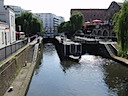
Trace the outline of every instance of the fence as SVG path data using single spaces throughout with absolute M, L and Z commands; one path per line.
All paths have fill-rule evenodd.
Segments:
M 4 60 L 6 58 L 11 55 L 19 49 L 23 47 L 28 43 L 28 39 L 26 38 L 25 40 L 21 40 L 14 43 L 10 45 L 4 47 L 0 49 L 0 61 Z M 37 36 L 38 35 L 36 35 L 29 37 L 30 41 L 30 42 L 34 40 Z
M 23 47 L 28 43 L 28 39 L 26 39 L 24 40 L 18 41 L 10 45 L 4 47 L 0 49 L 0 61 L 4 60 L 6 58 L 11 55 L 19 49 Z

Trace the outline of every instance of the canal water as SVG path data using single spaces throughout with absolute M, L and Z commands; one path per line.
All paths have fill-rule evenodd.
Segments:
M 60 61 L 56 50 L 54 45 L 50 43 L 46 43 L 48 44 L 44 44 L 42 60 L 41 59 L 41 64 L 36 67 L 38 68 L 36 68 L 29 87 L 28 91 L 26 95 L 29 96 L 128 96 L 128 67 L 125 66 L 121 64 L 115 62 L 111 60 L 105 59 L 98 56 L 95 56 L 87 54 L 83 55 L 79 63 L 74 62 L 70 61 Z

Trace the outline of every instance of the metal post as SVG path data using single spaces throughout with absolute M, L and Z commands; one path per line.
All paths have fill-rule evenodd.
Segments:
M 64 56 L 66 56 L 66 45 L 64 45 Z
M 75 55 L 77 52 L 77 45 L 75 45 Z
M 12 44 L 10 45 L 11 49 L 11 55 L 12 53 Z
M 7 57 L 6 54 L 6 45 L 5 48 L 5 59 Z
M 16 44 L 18 43 L 15 43 L 15 53 L 16 51 Z
M 21 31 L 21 25 L 18 25 L 19 31 Z
M 82 53 L 82 45 L 81 43 L 80 50 L 80 56 Z

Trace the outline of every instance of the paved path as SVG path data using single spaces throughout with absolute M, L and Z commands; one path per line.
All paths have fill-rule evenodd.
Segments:
M 31 80 L 32 74 L 33 76 L 34 69 L 36 65 L 36 60 L 38 49 L 38 45 L 40 44 L 36 44 L 35 46 L 33 59 L 32 63 L 27 63 L 27 66 L 25 66 L 21 69 L 19 73 L 13 82 L 11 86 L 13 87 L 13 90 L 10 92 L 8 92 L 8 89 L 5 93 L 4 96 L 25 96 L 26 94 L 27 89 Z M 35 41 L 33 42 L 32 43 L 32 44 L 29 45 L 33 45 L 34 42 L 35 45 Z
M 18 75 L 13 82 L 11 86 L 13 87 L 13 90 L 10 92 L 8 92 L 8 89 L 4 95 L 5 96 L 24 96 L 26 92 L 26 90 L 28 86 L 29 82 L 27 81 L 30 81 L 32 73 L 34 68 L 34 64 L 28 63 L 27 66 L 23 67 Z
M 122 62 L 128 65 L 128 59 L 122 58 L 123 57 L 113 56 L 113 58 Z

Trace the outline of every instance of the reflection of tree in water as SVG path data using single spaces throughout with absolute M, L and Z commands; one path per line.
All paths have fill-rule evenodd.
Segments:
M 118 96 L 128 96 L 128 67 L 126 66 L 124 66 L 118 63 L 114 62 L 110 62 L 109 64 L 109 61 L 107 65 L 105 63 L 104 67 L 105 73 L 106 78 L 105 76 L 105 81 L 109 88 L 112 92 L 117 93 Z
M 37 74 L 41 71 L 40 70 L 41 63 L 37 63 L 35 67 L 35 75 L 39 75 Z
M 78 68 L 80 67 L 80 63 L 74 62 L 70 60 L 65 60 L 61 61 L 61 64 L 63 72 L 66 73 L 66 70 L 68 70 L 73 67 L 77 69 Z
M 43 54 L 52 55 L 53 55 L 55 50 L 55 46 L 51 43 L 47 43 L 45 44 L 44 45 L 43 50 Z
M 40 72 L 40 68 L 42 63 L 43 55 L 43 46 L 41 46 L 40 50 L 40 54 L 38 54 L 38 59 L 36 63 L 35 70 L 35 75 L 36 75 Z

